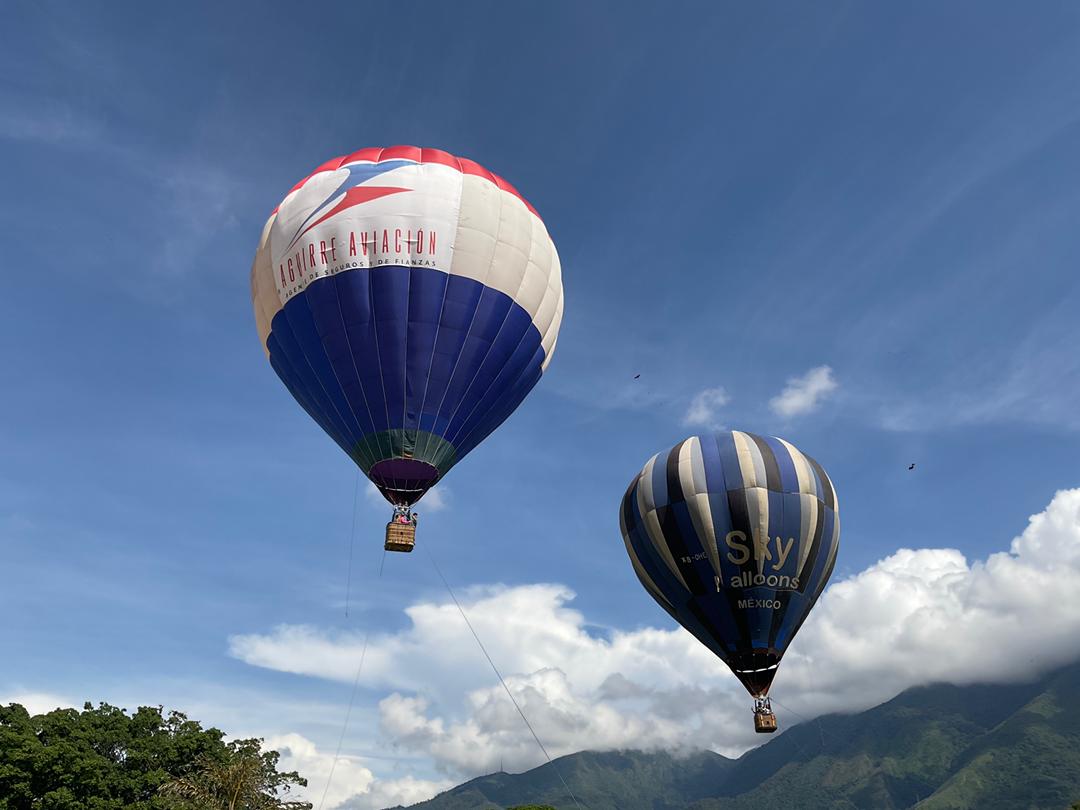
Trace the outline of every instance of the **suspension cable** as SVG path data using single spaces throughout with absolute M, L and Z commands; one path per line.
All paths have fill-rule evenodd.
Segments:
M 345 600 L 345 617 L 348 619 L 351 588 L 351 580 L 353 560 L 353 553 L 355 541 L 358 495 L 359 495 L 361 470 L 357 467 L 356 483 L 354 490 L 354 496 L 352 508 L 352 520 L 349 537 L 348 553 L 347 576 Z
M 803 721 L 803 723 L 808 724 L 812 722 L 816 723 L 821 739 L 822 753 L 825 749 L 825 732 L 821 722 L 821 715 L 816 716 L 813 720 L 809 719 L 803 715 L 783 704 L 774 697 L 770 696 L 771 700 L 784 711 L 794 715 Z M 830 733 L 830 739 L 834 736 Z
M 340 755 L 358 689 L 370 635 L 370 629 L 365 634 L 360 660 L 354 680 L 347 711 L 344 720 L 335 753 L 325 787 L 319 805 L 319 810 L 323 808 L 332 782 L 336 765 Z
M 370 627 L 365 632 L 360 659 L 354 679 L 347 710 L 345 715 L 334 756 L 323 793 L 318 806 L 319 810 L 323 808 L 331 785 L 336 767 L 347 731 L 359 686 L 370 637 Z M 351 581 L 351 576 L 353 549 L 355 543 L 356 509 L 360 485 L 359 468 L 358 468 L 356 488 L 354 492 L 354 497 L 349 549 L 349 561 L 346 593 L 345 614 L 348 618 L 349 594 L 349 588 Z M 379 577 L 381 580 L 386 553 L 384 549 L 379 570 Z
M 449 583 L 446 579 L 430 551 L 425 546 L 425 552 L 431 561 L 436 572 L 446 588 L 459 612 L 490 666 L 498 678 L 503 688 L 548 762 L 552 767 L 576 807 L 581 810 L 581 806 L 542 742 L 503 678 L 462 607 Z

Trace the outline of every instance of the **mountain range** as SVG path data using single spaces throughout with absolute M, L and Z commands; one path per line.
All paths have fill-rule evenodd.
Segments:
M 562 810 L 768 810 L 779 808 L 844 810 L 917 808 L 924 810 L 1016 810 L 1024 808 L 1062 810 L 1080 801 L 1080 661 L 1028 684 L 959 686 L 940 684 L 910 689 L 881 705 L 857 714 L 824 716 L 795 726 L 735 760 L 707 750 L 688 754 L 635 751 L 579 752 L 520 774 L 499 773 L 478 777 L 411 808 L 415 810 L 498 810 L 519 805 L 546 805 Z M 563 784 L 564 779 L 576 798 L 576 805 Z

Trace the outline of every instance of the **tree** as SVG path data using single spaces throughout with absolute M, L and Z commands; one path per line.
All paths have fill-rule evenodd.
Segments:
M 177 711 L 164 714 L 160 707 L 141 707 L 132 714 L 104 703 L 94 707 L 87 702 L 82 710 L 60 709 L 33 717 L 18 703 L 0 707 L 0 810 L 170 810 L 178 807 L 178 801 L 158 791 L 161 786 L 193 772 L 201 762 L 226 762 L 234 749 L 258 747 L 258 741 L 242 741 L 226 746 L 221 730 L 204 727 Z M 280 790 L 302 782 L 296 774 L 276 774 L 277 754 L 273 752 L 264 760 L 269 784 Z
M 263 752 L 258 739 L 246 739 L 232 742 L 228 746 L 224 757 L 207 756 L 200 759 L 189 773 L 161 785 L 160 794 L 181 800 L 182 804 L 203 810 L 311 810 L 312 803 L 284 800 L 278 796 L 278 792 L 288 793 L 294 785 L 306 786 L 307 782 L 295 772 L 281 773 L 277 771 L 278 753 L 274 751 Z

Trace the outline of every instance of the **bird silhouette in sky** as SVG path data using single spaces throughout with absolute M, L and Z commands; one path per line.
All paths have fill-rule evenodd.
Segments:
M 641 375 L 640 376 L 640 372 L 638 375 L 637 373 L 634 377 L 635 380 L 639 379 Z
M 911 463 L 908 468 L 909 471 L 915 469 L 915 463 Z

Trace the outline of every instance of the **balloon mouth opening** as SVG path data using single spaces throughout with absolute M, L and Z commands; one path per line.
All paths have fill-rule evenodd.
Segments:
M 414 459 L 395 458 L 380 461 L 371 467 L 367 474 L 370 479 L 385 497 L 394 505 L 408 506 L 420 499 L 439 479 L 439 472 L 437 468 L 426 462 Z
M 766 697 L 774 677 L 782 654 L 773 649 L 757 649 L 732 655 L 728 662 L 730 668 L 747 690 L 754 697 Z

